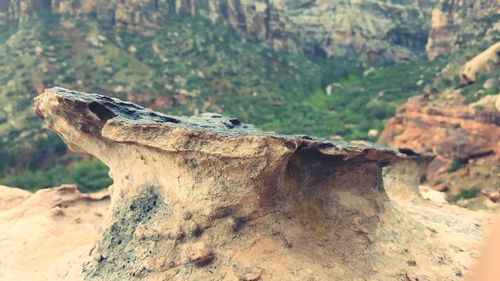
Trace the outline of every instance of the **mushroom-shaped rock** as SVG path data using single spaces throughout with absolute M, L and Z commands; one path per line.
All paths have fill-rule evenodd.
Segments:
M 391 201 L 384 189 L 382 168 L 393 163 L 401 163 L 420 156 L 371 145 L 357 145 L 305 136 L 287 136 L 261 131 L 236 119 L 214 114 L 205 114 L 188 117 L 169 116 L 146 109 L 140 106 L 101 95 L 81 93 L 54 87 L 36 97 L 36 112 L 52 130 L 58 133 L 72 149 L 89 153 L 102 160 L 109 168 L 114 182 L 111 188 L 112 208 L 103 227 L 102 238 L 83 267 L 83 278 L 90 280 L 237 280 L 243 276 L 249 280 L 363 280 L 368 277 L 372 280 L 418 279 L 423 280 L 455 280 L 457 270 L 466 271 L 468 264 L 464 259 L 453 259 L 458 252 L 428 227 L 427 222 L 438 228 L 445 215 L 425 211 L 427 206 L 407 209 Z M 476 240 L 480 233 L 475 221 L 461 216 L 447 216 L 444 230 L 468 241 Z M 416 265 L 409 266 L 407 260 L 416 261 Z M 468 244 L 464 242 L 465 251 L 471 251 Z

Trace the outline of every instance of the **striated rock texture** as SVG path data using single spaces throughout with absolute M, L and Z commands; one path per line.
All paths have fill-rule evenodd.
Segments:
M 500 5 L 497 0 L 440 0 L 436 6 L 432 11 L 431 27 L 426 47 L 428 58 L 432 60 L 439 56 L 448 55 L 456 51 L 463 45 L 476 38 L 485 39 L 493 42 L 498 41 L 498 34 L 500 32 Z M 493 33 L 497 34 L 495 38 L 489 38 Z
M 394 180 L 384 186 L 383 167 L 421 158 L 410 150 L 395 151 L 379 147 L 327 141 L 306 136 L 284 136 L 260 131 L 235 119 L 213 114 L 206 114 L 189 117 L 170 116 L 154 112 L 136 105 L 100 95 L 81 93 L 54 87 L 37 97 L 35 103 L 37 113 L 72 149 L 93 154 L 109 166 L 114 183 L 111 187 L 111 210 L 104 224 L 101 239 L 82 263 L 80 279 L 90 280 L 366 280 L 460 280 L 468 272 L 482 232 L 479 215 L 449 206 L 447 214 L 417 199 L 402 203 L 387 196 L 385 189 L 403 188 Z M 385 175 L 397 178 L 403 169 L 385 170 Z M 412 191 L 417 180 L 405 179 L 404 184 Z M 75 272 L 70 268 L 68 274 L 74 276 Z
M 406 147 L 419 152 L 432 152 L 436 157 L 427 168 L 427 181 L 440 191 L 450 190 L 455 192 L 461 189 L 478 188 L 490 192 L 496 191 L 500 183 L 498 175 L 500 171 L 500 113 L 495 106 L 498 95 L 487 96 L 482 100 L 468 106 L 463 103 L 463 99 L 459 93 L 451 94 L 447 99 L 433 99 L 428 95 L 413 97 L 399 109 L 396 115 L 386 125 L 379 139 L 382 144 L 399 147 Z
M 414 50 L 423 49 L 426 42 L 430 17 L 430 2 L 415 0 L 391 1 L 362 1 L 340 0 L 333 1 L 287 0 L 170 0 L 112 1 L 90 0 L 13 0 L 9 3 L 0 4 L 0 22 L 16 21 L 24 15 L 40 10 L 40 6 L 50 7 L 52 12 L 81 18 L 92 15 L 119 28 L 147 29 L 162 26 L 164 14 L 176 14 L 182 16 L 193 16 L 198 15 L 209 19 L 213 22 L 227 24 L 233 27 L 244 37 L 257 42 L 266 42 L 275 48 L 310 53 L 322 56 L 342 56 L 348 54 L 358 54 L 365 60 L 377 63 L 408 61 L 419 56 Z

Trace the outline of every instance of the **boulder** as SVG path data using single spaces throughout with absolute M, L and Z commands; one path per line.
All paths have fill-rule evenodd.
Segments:
M 462 84 L 470 84 L 475 82 L 477 77 L 481 73 L 486 73 L 500 66 L 500 42 L 497 42 L 484 51 L 473 58 L 465 64 L 460 71 L 460 78 Z
M 361 280 L 369 276 L 371 280 L 417 279 L 422 280 L 454 280 L 471 266 L 472 255 L 463 256 L 460 252 L 474 253 L 482 233 L 477 215 L 462 210 L 447 215 L 420 200 L 403 202 L 385 192 L 394 185 L 384 185 L 382 168 L 415 160 L 421 166 L 422 158 L 409 149 L 393 150 L 375 145 L 353 144 L 300 135 L 288 136 L 261 131 L 237 119 L 215 114 L 203 114 L 190 117 L 172 116 L 155 112 L 131 103 L 96 94 L 89 94 L 53 87 L 35 99 L 36 114 L 73 149 L 93 154 L 108 166 L 114 182 L 111 188 L 111 209 L 105 220 L 101 237 L 79 271 L 84 280 Z M 407 180 L 413 191 L 418 192 L 418 180 Z M 403 173 L 405 169 L 396 169 L 386 173 Z M 444 240 L 446 233 L 454 233 L 452 238 Z M 441 257 L 449 257 L 444 264 Z

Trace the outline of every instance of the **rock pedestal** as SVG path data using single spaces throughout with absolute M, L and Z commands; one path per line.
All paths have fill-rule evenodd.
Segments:
M 425 220 L 415 215 L 420 209 L 405 209 L 390 200 L 384 189 L 382 168 L 393 163 L 399 163 L 417 157 L 380 147 L 328 141 L 307 136 L 286 136 L 261 131 L 236 119 L 214 114 L 206 114 L 189 117 L 168 116 L 136 105 L 100 95 L 81 93 L 53 87 L 36 98 L 36 113 L 74 150 L 90 153 L 108 165 L 114 182 L 111 188 L 112 206 L 103 229 L 102 237 L 82 266 L 83 278 L 90 280 L 385 280 L 411 279 L 428 280 L 453 280 L 467 269 L 463 260 L 449 258 L 458 254 L 447 244 L 438 244 L 436 234 L 427 228 L 424 221 L 437 222 L 443 218 L 429 214 Z M 445 231 L 459 232 L 470 240 L 481 233 L 473 221 L 459 221 L 454 217 L 449 217 L 457 225 Z M 446 257 L 441 265 L 439 257 Z

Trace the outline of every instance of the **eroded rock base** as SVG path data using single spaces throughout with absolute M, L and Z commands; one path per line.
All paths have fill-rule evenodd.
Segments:
M 235 119 L 213 114 L 204 114 L 191 117 L 169 116 L 109 97 L 53 88 L 36 98 L 36 113 L 73 148 L 93 154 L 108 165 L 113 179 L 111 210 L 103 225 L 102 236 L 80 268 L 81 278 L 88 280 L 447 280 L 461 280 L 470 269 L 482 234 L 483 216 L 454 208 L 435 207 L 420 198 L 417 185 L 423 157 L 409 150 L 398 151 L 377 146 L 334 142 L 307 136 L 286 136 L 260 131 Z

